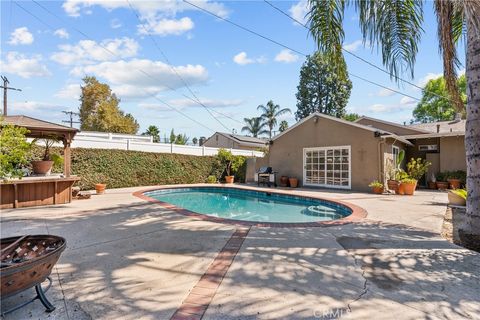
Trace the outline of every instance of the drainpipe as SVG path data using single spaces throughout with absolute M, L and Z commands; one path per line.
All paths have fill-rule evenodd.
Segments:
M 385 182 L 384 161 L 384 152 L 385 138 L 381 137 L 379 141 L 378 142 L 378 151 L 377 149 L 378 157 L 378 161 L 379 167 L 378 165 L 379 170 L 378 175 L 378 181 L 380 181 L 385 184 L 386 180 Z

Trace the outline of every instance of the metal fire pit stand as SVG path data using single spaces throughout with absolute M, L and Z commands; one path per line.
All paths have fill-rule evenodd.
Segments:
M 56 308 L 47 298 L 45 294 L 51 287 L 52 285 L 52 281 L 49 275 L 46 279 L 50 282 L 49 283 L 45 289 L 42 288 L 41 283 L 39 283 L 35 286 L 36 296 L 30 300 L 29 300 L 14 307 L 1 313 L 1 316 L 4 317 L 5 315 L 15 311 L 33 302 L 38 299 L 39 299 L 46 309 L 46 312 L 51 312 L 55 310 Z

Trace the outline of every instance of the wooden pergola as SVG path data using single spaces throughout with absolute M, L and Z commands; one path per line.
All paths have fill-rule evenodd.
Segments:
M 25 177 L 21 179 L 0 182 L 1 190 L 0 208 L 12 208 L 43 205 L 54 204 L 68 203 L 72 201 L 71 191 L 73 184 L 80 179 L 71 175 L 71 145 L 73 138 L 78 131 L 78 129 L 65 126 L 41 120 L 22 115 L 16 116 L 5 116 L 1 124 L 11 124 L 16 126 L 26 128 L 29 132 L 25 135 L 30 138 L 34 138 L 55 139 L 62 142 L 64 147 L 63 152 L 64 163 L 63 170 L 63 177 L 58 175 Z

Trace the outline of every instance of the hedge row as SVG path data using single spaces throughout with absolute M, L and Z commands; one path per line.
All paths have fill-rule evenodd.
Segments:
M 142 152 L 137 151 L 73 148 L 72 153 L 72 174 L 80 176 L 81 180 L 77 184 L 82 190 L 93 189 L 96 183 L 106 183 L 108 188 L 115 188 L 164 184 L 202 183 L 207 181 L 208 176 L 213 175 L 220 179 L 224 176 L 224 168 L 215 156 L 198 156 Z M 245 181 L 246 160 L 243 165 L 235 175 L 237 181 Z M 39 154 L 40 150 L 35 150 L 35 154 Z M 60 167 L 54 170 L 59 171 Z

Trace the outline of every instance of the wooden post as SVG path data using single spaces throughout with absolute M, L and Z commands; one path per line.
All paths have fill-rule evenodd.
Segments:
M 71 153 L 70 146 L 71 142 L 70 135 L 67 135 L 69 136 L 65 138 L 63 142 L 64 146 L 64 176 L 66 177 L 70 177 L 71 171 Z

